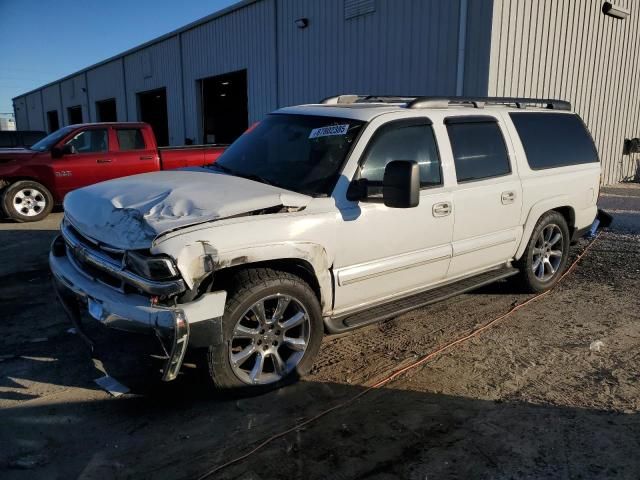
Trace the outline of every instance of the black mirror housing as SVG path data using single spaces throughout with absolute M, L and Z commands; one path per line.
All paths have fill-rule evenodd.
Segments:
M 72 154 L 76 154 L 77 152 L 76 148 L 71 144 L 65 144 L 62 148 L 62 153 L 65 155 Z
M 392 208 L 412 208 L 418 206 L 419 202 L 420 188 L 420 173 L 418 163 L 414 161 L 402 160 L 396 160 L 388 163 L 386 166 L 383 179 L 383 201 L 385 206 Z
M 63 154 L 63 152 L 61 148 L 53 146 L 51 150 L 51 156 L 53 159 L 57 159 L 62 158 Z

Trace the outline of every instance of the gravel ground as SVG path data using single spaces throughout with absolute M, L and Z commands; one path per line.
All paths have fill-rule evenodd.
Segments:
M 274 441 L 242 462 L 209 476 L 218 479 L 286 479 L 567 478 L 640 478 L 640 322 L 640 185 L 606 188 L 601 197 L 601 206 L 614 214 L 615 224 L 602 234 L 575 271 L 550 294 L 524 307 L 488 330 L 350 404 Z M 67 332 L 69 326 L 51 291 L 45 255 L 61 217 L 56 214 L 35 225 L 0 224 L 0 319 L 4 334 L 0 342 L 0 477 L 5 478 L 194 478 L 244 453 L 263 440 L 360 393 L 375 380 L 490 321 L 531 296 L 521 294 L 508 282 L 499 283 L 346 335 L 326 339 L 312 374 L 296 385 L 263 396 L 241 399 L 219 398 L 203 390 L 193 369 L 171 384 L 151 385 L 148 393 L 112 398 L 92 382 L 100 375 L 77 336 Z M 584 242 L 572 249 L 574 257 L 588 245 Z

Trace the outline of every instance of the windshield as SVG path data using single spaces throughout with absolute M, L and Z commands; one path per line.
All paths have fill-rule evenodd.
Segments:
M 52 147 L 68 134 L 73 131 L 76 127 L 67 126 L 69 127 L 64 127 L 50 134 L 41 140 L 29 147 L 29 149 L 36 151 L 42 152 L 50 150 Z
M 336 183 L 346 157 L 352 146 L 364 122 L 349 119 L 318 116 L 279 114 L 272 114 L 234 142 L 212 166 L 230 174 L 266 183 L 297 192 L 314 196 L 326 196 L 330 195 Z

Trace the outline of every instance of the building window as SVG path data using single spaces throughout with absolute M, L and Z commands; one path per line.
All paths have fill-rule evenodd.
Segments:
M 362 16 L 371 13 L 375 12 L 375 0 L 344 0 L 344 16 L 346 20 Z

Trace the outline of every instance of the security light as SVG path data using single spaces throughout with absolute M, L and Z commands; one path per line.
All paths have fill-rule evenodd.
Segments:
M 619 19 L 623 20 L 627 18 L 630 13 L 630 9 L 617 5 L 615 5 L 610 2 L 604 2 L 602 9 L 602 12 L 606 15 Z
M 307 18 L 300 18 L 296 20 L 295 19 L 295 23 L 298 28 L 303 29 L 308 27 L 309 23 L 309 19 Z

